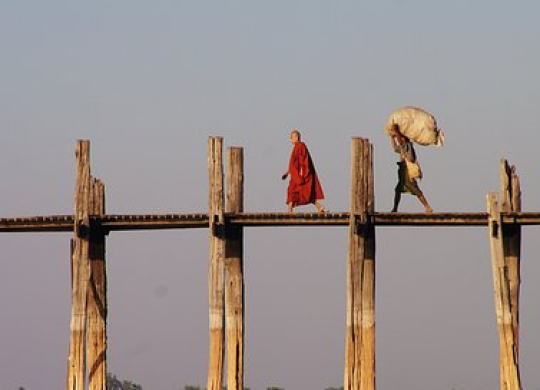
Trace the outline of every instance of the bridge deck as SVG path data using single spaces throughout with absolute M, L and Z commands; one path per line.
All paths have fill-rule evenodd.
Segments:
M 155 229 L 207 228 L 209 223 L 208 215 L 204 213 L 183 214 L 106 215 L 101 218 L 92 218 L 92 222 L 108 231 L 148 230 Z M 346 212 L 338 212 L 321 214 L 315 213 L 299 213 L 291 214 L 283 212 L 267 213 L 248 213 L 226 214 L 225 217 L 228 223 L 249 227 L 280 226 L 345 226 L 349 224 L 350 214 Z M 422 213 L 399 213 L 377 212 L 369 216 L 370 222 L 377 226 L 486 226 L 488 221 L 487 213 L 478 212 L 436 213 L 430 215 Z M 0 232 L 64 232 L 73 231 L 74 219 L 72 215 L 54 215 L 48 216 L 17 218 L 0 218 Z M 535 225 L 540 225 L 540 212 L 521 212 L 519 213 L 502 213 L 502 219 L 504 224 Z

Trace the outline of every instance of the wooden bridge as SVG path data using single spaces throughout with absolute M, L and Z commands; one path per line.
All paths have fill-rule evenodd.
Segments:
M 128 214 L 116 215 L 90 216 L 90 225 L 94 228 L 100 228 L 107 234 L 112 231 L 208 228 L 209 218 L 207 213 L 191 213 L 189 214 L 144 214 L 134 215 Z M 348 226 L 352 214 L 348 212 L 335 212 L 322 214 L 316 213 L 300 213 L 276 212 L 274 213 L 224 213 L 224 217 L 227 224 L 243 227 L 302 226 Z M 459 227 L 488 226 L 489 213 L 471 212 L 443 213 L 426 214 L 422 213 L 405 213 L 375 212 L 368 215 L 371 224 L 378 226 L 454 226 Z M 48 216 L 13 218 L 0 218 L 0 232 L 73 232 L 74 215 L 52 215 Z M 506 225 L 516 224 L 521 226 L 532 225 L 540 225 L 540 212 L 509 212 L 501 213 L 502 223 Z
M 348 212 L 326 213 L 247 213 L 243 211 L 243 148 L 228 148 L 226 175 L 224 171 L 222 138 L 212 137 L 208 139 L 209 213 L 118 215 L 105 213 L 105 190 L 102 182 L 92 177 L 90 171 L 90 146 L 88 141 L 77 141 L 76 160 L 75 210 L 73 215 L 58 215 L 0 219 L 0 232 L 72 232 L 72 308 L 70 328 L 70 344 L 67 373 L 67 390 L 106 390 L 107 356 L 107 286 L 105 253 L 106 237 L 113 231 L 208 228 L 210 240 L 209 266 L 208 270 L 210 342 L 207 389 L 222 390 L 224 378 L 224 359 L 227 359 L 227 389 L 243 390 L 244 368 L 244 314 L 243 227 L 281 226 L 345 226 L 349 228 L 349 248 L 347 262 L 347 303 L 344 388 L 348 390 L 375 390 L 375 228 L 385 226 L 455 226 L 486 227 L 491 247 L 496 316 L 500 339 L 500 376 L 501 390 L 520 390 L 518 334 L 521 242 L 521 226 L 540 225 L 540 212 L 522 212 L 520 183 L 516 172 L 504 159 L 501 163 L 501 194 L 487 194 L 487 212 L 459 213 L 381 213 L 374 210 L 373 147 L 367 139 L 353 138 L 351 145 L 351 204 Z

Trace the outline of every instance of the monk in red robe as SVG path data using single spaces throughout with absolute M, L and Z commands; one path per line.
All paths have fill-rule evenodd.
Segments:
M 293 145 L 293 149 L 291 154 L 288 171 L 283 174 L 282 179 L 285 180 L 290 174 L 290 180 L 287 192 L 287 199 L 288 211 L 292 213 L 295 207 L 310 204 L 314 204 L 319 213 L 325 213 L 325 207 L 319 203 L 319 200 L 324 199 L 324 194 L 308 149 L 305 143 L 301 142 L 301 134 L 297 129 L 290 132 L 290 139 Z

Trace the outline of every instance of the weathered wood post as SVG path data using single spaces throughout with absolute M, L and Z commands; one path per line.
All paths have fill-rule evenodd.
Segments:
M 89 375 L 89 390 L 106 390 L 106 283 L 105 260 L 105 237 L 103 231 L 91 225 L 91 216 L 101 216 L 105 213 L 104 186 L 100 181 L 93 178 L 90 173 L 90 143 L 86 140 L 78 140 L 76 147 L 76 174 L 75 197 L 74 226 L 74 237 L 71 243 L 72 297 L 67 383 L 67 390 L 84 390 L 86 385 L 87 360 L 90 368 Z
M 512 325 L 515 344 L 514 348 L 517 362 L 519 362 L 519 307 L 520 285 L 521 239 L 521 225 L 515 224 L 510 225 L 503 225 L 503 243 L 505 260 L 508 271 L 508 276 L 510 296 L 510 307 L 512 315 Z M 517 175 L 515 166 L 510 167 L 507 161 L 503 159 L 501 162 L 501 191 L 500 196 L 502 212 L 521 212 L 521 192 L 519 176 Z
M 518 353 L 519 299 L 520 228 L 517 226 L 506 226 L 502 224 L 501 212 L 519 211 L 521 206 L 519 180 L 514 169 L 510 169 L 503 159 L 501 166 L 501 189 L 500 206 L 495 193 L 488 193 L 487 202 L 489 217 L 488 221 L 489 227 L 496 314 L 500 345 L 500 382 L 501 390 L 521 390 Z
M 84 390 L 86 385 L 87 362 L 89 369 L 89 390 L 105 390 L 107 369 L 106 350 L 107 346 L 106 323 L 107 305 L 106 292 L 105 245 L 105 233 L 98 227 L 91 225 L 91 216 L 102 216 L 105 212 L 105 191 L 102 182 L 93 178 L 90 173 L 90 143 L 86 140 L 78 140 L 76 148 L 76 168 L 74 238 L 71 242 L 72 294 L 72 309 L 70 327 L 70 338 L 68 364 L 67 390 Z
M 74 238 L 71 243 L 72 253 L 72 306 L 71 313 L 67 384 L 67 390 L 85 390 L 86 370 L 87 291 L 89 272 L 89 241 L 88 236 L 90 225 L 90 199 L 91 187 L 89 141 L 78 140 L 76 147 L 76 176 L 74 222 Z
M 89 233 L 90 246 L 89 250 L 90 272 L 87 302 L 88 306 L 88 331 L 87 350 L 89 390 L 107 390 L 107 286 L 105 252 L 106 243 L 105 232 L 98 226 L 92 225 Z M 105 213 L 105 187 L 101 181 L 92 179 L 91 211 L 93 216 L 102 217 Z
M 243 263 L 243 227 L 226 225 L 226 241 L 225 258 L 226 280 L 225 286 L 226 308 L 227 352 L 227 376 L 228 390 L 243 390 L 244 374 L 244 286 Z M 227 194 L 226 211 L 232 213 L 243 212 L 243 183 L 244 179 L 243 168 L 243 148 L 228 148 L 227 178 Z
M 209 325 L 210 329 L 209 358 L 207 385 L 207 390 L 222 390 L 223 374 L 224 346 L 224 264 L 225 250 L 224 227 L 224 194 L 222 149 L 223 139 L 219 137 L 209 137 L 208 142 L 209 195 L 209 216 L 210 250 L 208 276 L 209 310 Z
M 373 148 L 368 139 L 352 138 L 351 175 L 351 204 L 349 230 L 349 244 L 347 274 L 347 320 L 344 389 L 349 390 L 375 390 L 375 318 L 374 314 L 375 300 L 375 229 L 369 218 L 369 214 L 374 212 Z

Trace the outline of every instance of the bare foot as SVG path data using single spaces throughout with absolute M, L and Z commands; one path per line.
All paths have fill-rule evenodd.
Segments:
M 314 204 L 317 209 L 318 212 L 321 213 L 325 213 L 326 211 L 325 207 L 321 204 L 319 202 L 315 202 Z
M 326 210 L 324 206 L 319 204 L 316 204 L 316 206 L 318 213 L 322 213 L 321 214 L 326 212 Z
M 426 207 L 425 212 L 427 214 L 433 214 L 433 209 L 430 207 Z

